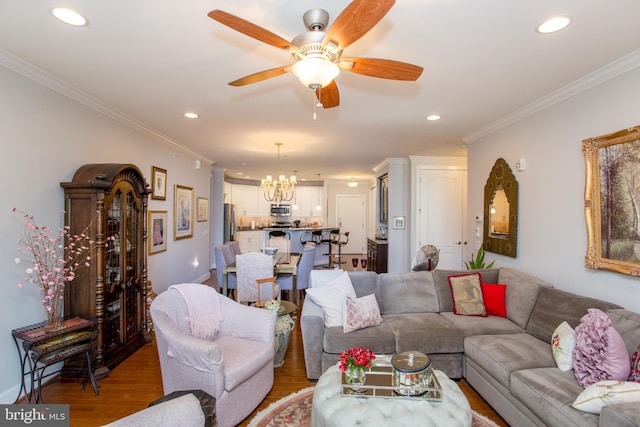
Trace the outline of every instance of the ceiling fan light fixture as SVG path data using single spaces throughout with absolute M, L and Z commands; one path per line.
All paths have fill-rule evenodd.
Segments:
M 339 74 L 339 67 L 334 63 L 320 57 L 306 57 L 292 65 L 292 71 L 294 74 L 304 86 L 311 88 L 318 87 L 324 87 L 331 83 Z

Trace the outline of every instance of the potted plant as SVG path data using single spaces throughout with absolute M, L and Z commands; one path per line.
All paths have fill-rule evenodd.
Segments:
M 484 251 L 482 245 L 480 247 L 474 257 L 473 252 L 471 259 L 467 262 L 465 262 L 465 265 L 468 270 L 485 269 L 491 269 L 495 262 L 495 260 L 491 261 L 488 265 L 485 265 L 484 257 L 485 257 Z

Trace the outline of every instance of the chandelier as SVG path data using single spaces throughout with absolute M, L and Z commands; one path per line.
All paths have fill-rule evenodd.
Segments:
M 297 182 L 295 174 L 288 179 L 283 175 L 280 174 L 279 166 L 280 160 L 280 148 L 283 143 L 275 143 L 278 150 L 278 155 L 277 159 L 278 163 L 278 178 L 274 181 L 271 175 L 267 175 L 267 177 L 261 181 L 261 187 L 266 201 L 277 203 L 286 202 L 293 200 L 295 193 L 295 186 Z

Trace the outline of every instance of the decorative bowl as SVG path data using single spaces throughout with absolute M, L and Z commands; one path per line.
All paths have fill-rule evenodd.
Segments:
M 269 300 L 264 303 L 264 308 L 275 311 L 279 309 L 280 303 L 278 300 Z

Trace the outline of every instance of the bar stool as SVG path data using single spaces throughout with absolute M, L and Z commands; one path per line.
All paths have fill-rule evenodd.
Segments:
M 270 231 L 268 235 L 269 238 L 282 237 L 283 237 L 290 240 L 290 233 L 288 232 L 283 231 L 279 230 L 273 230 L 275 231 Z
M 340 230 L 332 230 L 330 236 L 330 240 L 332 245 L 336 245 L 338 248 L 338 254 L 336 255 L 338 260 L 337 263 L 338 266 L 345 263 L 347 262 L 341 260 L 341 255 L 342 247 L 348 244 L 349 236 L 350 232 L 346 232 L 341 235 Z M 344 240 L 343 238 L 344 235 Z

